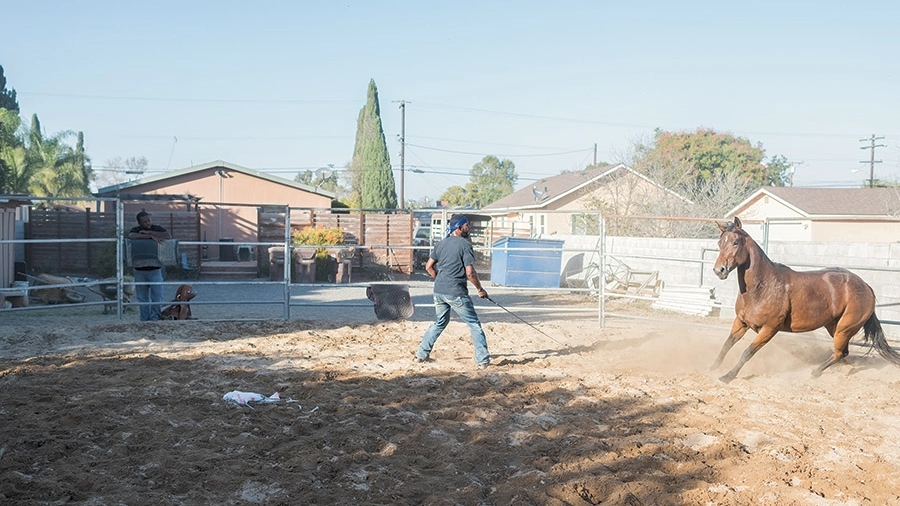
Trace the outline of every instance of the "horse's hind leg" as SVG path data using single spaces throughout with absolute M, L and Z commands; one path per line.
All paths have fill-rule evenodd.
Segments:
M 736 317 L 734 321 L 728 337 L 722 347 L 718 356 L 710 367 L 710 371 L 720 366 L 725 357 L 732 347 L 744 336 L 748 329 L 748 327 L 741 319 Z
M 862 325 L 852 327 L 848 329 L 841 329 L 834 331 L 830 328 L 826 329 L 832 334 L 834 342 L 833 351 L 832 355 L 820 366 L 812 371 L 811 375 L 814 377 L 820 376 L 823 371 L 829 367 L 845 358 L 849 353 L 849 343 L 852 337 L 859 331 Z
M 744 352 L 742 354 L 736 366 L 730 371 L 718 379 L 724 383 L 729 383 L 735 377 L 746 362 L 773 337 L 778 331 L 764 326 L 759 332 L 757 336 Z

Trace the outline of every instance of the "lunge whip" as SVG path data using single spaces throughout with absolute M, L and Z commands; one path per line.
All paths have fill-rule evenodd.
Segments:
M 533 325 L 519 316 L 513 313 L 505 307 L 495 301 L 489 297 L 486 297 L 486 299 L 493 303 L 508 313 L 532 328 L 552 341 L 556 343 L 564 346 L 569 347 L 569 345 L 561 342 L 555 339 Z

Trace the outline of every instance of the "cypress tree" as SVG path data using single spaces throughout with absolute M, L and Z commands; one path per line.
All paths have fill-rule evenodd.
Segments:
M 397 208 L 397 198 L 394 179 L 382 125 L 376 85 L 373 78 L 369 84 L 366 104 L 360 111 L 358 118 L 358 125 L 353 157 L 351 163 L 351 171 L 353 175 L 353 189 L 359 192 L 361 208 L 392 209 Z
M 79 183 L 86 195 L 90 195 L 90 183 L 93 178 L 94 180 L 94 173 L 91 164 L 90 158 L 85 154 L 84 147 L 84 135 L 82 131 L 77 132 L 77 139 L 73 162 L 74 162 L 76 170 L 80 168 Z

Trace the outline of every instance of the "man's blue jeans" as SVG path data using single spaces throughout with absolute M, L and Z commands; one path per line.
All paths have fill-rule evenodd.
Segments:
M 163 282 L 163 278 L 162 269 L 142 270 L 134 268 L 135 292 L 137 302 L 142 303 L 152 302 L 154 304 L 148 305 L 140 305 L 140 321 L 155 321 L 161 319 L 161 304 L 163 296 L 163 285 L 148 285 L 144 283 L 159 283 Z
M 437 339 L 449 323 L 449 312 L 451 308 L 469 327 L 473 342 L 476 364 L 489 363 L 490 357 L 487 347 L 485 335 L 471 299 L 468 295 L 462 296 L 449 296 L 433 293 L 436 316 L 436 321 L 426 330 L 416 354 L 417 358 L 424 360 L 428 358 Z

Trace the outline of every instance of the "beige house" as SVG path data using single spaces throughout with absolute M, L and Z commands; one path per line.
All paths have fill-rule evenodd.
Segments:
M 615 164 L 567 173 L 542 179 L 503 198 L 483 208 L 482 212 L 491 216 L 495 236 L 526 237 L 535 237 L 555 234 L 598 235 L 598 211 L 614 215 L 639 214 L 645 202 L 663 199 L 686 200 L 623 164 Z
M 892 188 L 820 188 L 762 187 L 726 214 L 726 218 L 731 219 L 736 216 L 742 220 L 745 230 L 758 240 L 786 241 L 886 243 L 900 241 L 900 190 Z
M 258 221 L 258 206 L 269 205 L 324 209 L 331 208 L 335 195 L 331 192 L 220 160 L 167 173 L 99 189 L 95 196 L 100 197 L 118 197 L 125 201 L 125 219 L 128 227 L 135 223 L 133 217 L 139 210 L 156 211 L 184 211 L 197 210 L 200 214 L 200 238 L 205 241 L 233 240 L 237 242 L 257 240 Z M 115 211 L 104 207 L 103 211 Z

